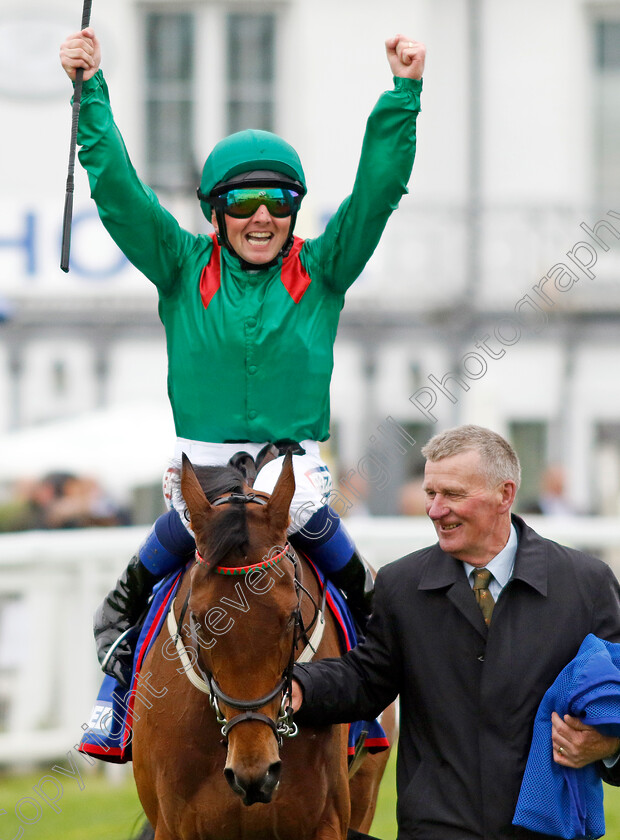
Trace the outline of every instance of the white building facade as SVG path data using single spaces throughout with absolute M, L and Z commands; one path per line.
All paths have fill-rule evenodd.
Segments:
M 470 421 L 495 428 L 514 442 L 525 465 L 525 494 L 532 494 L 546 462 L 560 462 L 568 473 L 570 494 L 578 509 L 615 515 L 620 508 L 620 389 L 615 376 L 620 358 L 620 3 L 582 0 L 396 0 L 379 6 L 366 0 L 246 0 L 141 2 L 109 0 L 93 5 L 92 24 L 100 37 L 115 115 L 137 170 L 189 230 L 207 230 L 194 194 L 201 166 L 212 145 L 228 132 L 251 125 L 282 133 L 300 152 L 310 188 L 297 224 L 300 236 L 315 236 L 352 186 L 366 118 L 378 96 L 391 82 L 382 41 L 398 31 L 426 42 L 428 48 L 417 156 L 410 187 L 371 262 L 351 291 L 341 320 L 332 390 L 333 435 L 325 453 L 342 477 L 357 471 L 369 480 L 371 510 L 394 513 L 400 485 L 417 472 L 423 439 L 449 425 Z M 70 86 L 58 63 L 58 48 L 65 35 L 79 28 L 81 8 L 68 0 L 14 4 L 0 0 L 0 149 L 0 305 L 6 319 L 0 326 L 0 434 L 130 401 L 167 412 L 164 341 L 154 289 L 120 255 L 99 224 L 83 173 L 77 169 L 70 273 L 59 271 L 60 238 L 70 131 Z M 161 440 L 162 462 L 172 446 Z

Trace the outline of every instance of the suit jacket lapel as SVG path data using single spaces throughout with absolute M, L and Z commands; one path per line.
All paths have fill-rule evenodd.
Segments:
M 486 638 L 488 631 L 472 590 L 467 580 L 461 561 L 443 552 L 437 543 L 431 550 L 426 568 L 418 586 L 419 590 L 431 590 L 444 589 L 447 597 L 465 618 L 482 636 Z
M 462 562 L 443 552 L 437 543 L 431 549 L 427 564 L 418 588 L 422 590 L 433 590 L 444 589 L 447 597 L 475 629 L 486 638 L 488 631 L 483 618 L 463 569 Z M 548 589 L 548 566 L 547 545 L 544 540 L 519 517 L 513 514 L 512 519 L 518 534 L 518 547 L 512 580 L 519 580 L 530 586 L 546 597 Z
M 518 516 L 513 514 L 512 519 L 518 534 L 518 546 L 512 579 L 522 581 L 530 586 L 546 597 L 548 590 L 548 544 Z

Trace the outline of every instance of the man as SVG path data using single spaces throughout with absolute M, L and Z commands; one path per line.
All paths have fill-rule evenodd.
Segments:
M 345 294 L 372 255 L 389 218 L 407 188 L 415 156 L 417 126 L 426 47 L 399 33 L 385 42 L 394 88 L 381 96 L 368 121 L 355 184 L 320 236 L 305 241 L 294 236 L 295 219 L 307 188 L 299 155 L 284 139 L 269 132 L 247 129 L 220 140 L 206 159 L 198 194 L 202 211 L 215 228 L 215 235 L 195 235 L 183 229 L 138 177 L 113 118 L 107 86 L 100 67 L 101 49 L 93 28 L 71 34 L 60 47 L 61 63 L 72 81 L 78 68 L 85 70 L 78 137 L 80 161 L 88 173 L 92 196 L 104 225 L 121 250 L 159 290 L 159 313 L 167 333 L 168 389 L 178 438 L 163 490 L 172 509 L 159 519 L 94 618 L 97 651 L 103 669 L 127 685 L 131 676 L 132 652 L 128 639 L 156 580 L 184 564 L 195 545 L 184 526 L 185 506 L 180 489 L 180 456 L 185 452 L 194 465 L 223 465 L 240 456 L 258 458 L 267 451 L 271 460 L 258 473 L 253 487 L 270 493 L 278 478 L 286 448 L 292 448 L 297 489 L 291 509 L 291 537 L 347 595 L 351 608 L 363 622 L 368 612 L 371 579 L 352 541 L 329 502 L 331 477 L 318 447 L 329 435 L 329 389 L 333 366 L 333 346 Z
M 540 537 L 511 511 L 520 480 L 520 464 L 514 451 L 500 435 L 479 426 L 462 426 L 437 435 L 421 450 L 427 459 L 424 482 L 427 513 L 436 528 L 438 543 L 381 568 L 376 581 L 374 606 L 365 641 L 343 658 L 297 667 L 293 703 L 300 722 L 320 724 L 374 717 L 400 694 L 400 735 L 397 772 L 399 838 L 430 840 L 503 840 L 546 836 L 511 825 L 530 746 L 535 715 L 543 695 L 565 665 L 574 658 L 585 636 L 590 633 L 610 641 L 620 641 L 620 585 L 604 562 Z M 615 765 L 620 739 L 608 737 L 568 716 L 563 719 L 553 713 L 552 748 L 555 762 L 566 767 L 580 767 L 596 761 L 602 778 L 619 785 L 620 768 Z M 491 573 L 487 591 L 479 592 L 479 604 L 472 588 L 479 569 Z

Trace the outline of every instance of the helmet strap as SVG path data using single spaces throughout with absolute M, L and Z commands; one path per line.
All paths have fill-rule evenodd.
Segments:
M 296 223 L 297 213 L 292 213 L 288 236 L 281 250 L 270 262 L 263 264 L 256 264 L 250 263 L 243 259 L 233 248 L 229 240 L 227 230 L 224 211 L 216 208 L 215 212 L 218 225 L 218 231 L 217 236 L 219 244 L 223 245 L 233 257 L 237 258 L 242 269 L 252 271 L 261 271 L 269 269 L 276 265 L 280 258 L 285 258 L 289 254 L 294 242 L 294 236 L 293 232 Z
M 237 256 L 234 251 L 228 239 L 228 237 L 225 219 L 225 215 L 221 209 L 215 209 L 215 213 L 218 226 L 217 236 L 219 244 L 224 246 L 232 255 Z
M 284 244 L 281 250 L 279 255 L 283 258 L 287 257 L 291 250 L 293 246 L 294 242 L 294 230 L 296 222 L 297 214 L 295 213 L 291 215 L 291 222 L 287 239 Z

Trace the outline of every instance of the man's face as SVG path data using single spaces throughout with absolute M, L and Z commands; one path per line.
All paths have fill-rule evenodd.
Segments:
M 510 527 L 510 510 L 516 491 L 515 482 L 508 480 L 494 487 L 490 486 L 487 478 L 482 471 L 480 463 L 480 454 L 473 449 L 433 462 L 427 460 L 423 485 L 426 498 L 426 512 L 434 524 L 442 550 L 458 559 L 479 567 L 485 566 L 505 545 L 508 539 Z
M 275 259 L 283 247 L 287 239 L 291 223 L 291 217 L 279 218 L 271 215 L 262 204 L 250 218 L 235 218 L 229 215 L 225 216 L 227 236 L 231 246 L 237 255 L 247 262 L 256 265 L 263 265 Z M 219 233 L 217 221 L 214 212 L 212 220 L 215 230 Z

